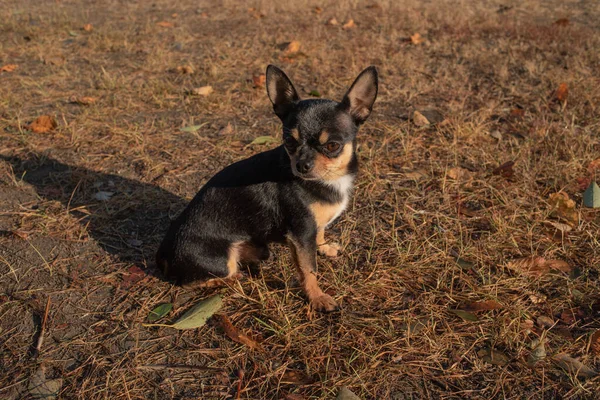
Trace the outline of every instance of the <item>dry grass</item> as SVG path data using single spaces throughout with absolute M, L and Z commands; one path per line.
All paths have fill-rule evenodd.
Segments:
M 0 65 L 18 64 L 16 71 L 0 73 L 0 366 L 0 398 L 26 398 L 28 379 L 42 362 L 49 378 L 64 378 L 61 397 L 90 399 L 203 398 L 282 399 L 290 392 L 308 398 L 331 398 L 345 385 L 365 399 L 461 398 L 595 398 L 600 378 L 579 379 L 550 360 L 563 352 L 600 371 L 600 357 L 590 336 L 600 328 L 600 212 L 581 207 L 582 192 L 576 179 L 589 177 L 588 164 L 600 156 L 598 2 L 507 2 L 508 10 L 493 2 L 379 2 L 379 8 L 360 2 L 222 2 L 171 1 L 135 2 L 23 2 L 5 1 L 0 13 Z M 300 293 L 287 251 L 278 248 L 258 277 L 237 282 L 226 288 L 190 293 L 154 277 L 150 262 L 168 223 L 212 174 L 231 162 L 263 150 L 265 146 L 245 146 L 259 135 L 281 136 L 263 89 L 254 89 L 250 80 L 272 62 L 282 66 L 305 94 L 317 88 L 325 97 L 339 98 L 362 67 L 378 65 L 382 84 L 375 112 L 360 133 L 361 172 L 353 203 L 331 230 L 344 247 L 338 260 L 319 259 L 321 283 L 343 306 L 338 315 L 313 314 Z M 174 302 L 172 318 L 214 291 L 224 292 L 225 312 L 237 327 L 261 339 L 264 351 L 253 351 L 228 339 L 217 322 L 193 331 L 141 327 L 150 309 L 163 302 Z M 563 235 L 548 223 L 557 220 L 548 203 L 549 194 L 563 190 L 576 202 L 581 224 Z M 569 273 L 555 271 L 536 277 L 507 268 L 511 260 L 531 255 L 564 260 L 574 269 Z M 499 301 L 500 310 L 477 312 L 478 322 L 466 321 L 449 311 L 474 301 Z M 406 116 L 422 108 L 438 108 L 447 120 L 437 127 L 416 127 Z M 55 117 L 59 128 L 48 134 L 32 133 L 22 127 L 44 113 Z M 52 300 L 44 344 L 37 359 L 31 355 L 48 295 Z M 526 362 L 533 339 L 545 337 L 548 357 L 530 369 Z M 277 44 L 299 39 L 303 54 L 286 61 Z M 493 365 L 483 359 L 481 350 L 492 348 L 508 356 L 507 365 Z M 569 86 L 567 103 L 549 101 L 561 81 Z M 358 26 L 348 30 L 324 24 L 333 15 L 342 23 L 352 17 Z M 493 174 L 495 167 L 515 160 L 513 177 Z M 207 97 L 188 95 L 190 89 L 210 84 L 216 91 Z M 95 97 L 96 102 L 88 106 L 69 102 L 71 95 Z M 405 40 L 418 31 L 427 41 L 415 46 Z M 108 202 L 93 199 L 98 190 L 115 193 Z M 538 325 L 538 318 L 546 316 L 556 323 L 551 329 Z M 192 74 L 172 72 L 179 66 L 192 66 Z M 197 132 L 182 132 L 179 127 L 203 125 Z M 226 135 L 218 132 L 229 123 L 234 130 Z M 570 18 L 567 26 L 552 23 L 559 18 Z M 173 23 L 172 28 L 156 26 L 160 20 Z M 136 265 L 150 272 L 140 276 Z M 518 107 L 524 115 L 510 115 Z

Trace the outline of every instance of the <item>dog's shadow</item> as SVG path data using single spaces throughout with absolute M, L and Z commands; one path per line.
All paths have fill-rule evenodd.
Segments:
M 0 160 L 6 161 L 11 165 L 17 181 L 21 180 L 33 186 L 41 199 L 60 201 L 70 214 L 86 227 L 88 234 L 107 252 L 114 255 L 122 262 L 141 265 L 145 264 L 152 265 L 156 250 L 172 219 L 187 205 L 186 200 L 154 184 L 145 183 L 116 175 L 93 171 L 89 169 L 65 164 L 42 155 L 33 155 L 26 159 L 0 155 Z M 34 204 L 33 208 L 39 207 Z

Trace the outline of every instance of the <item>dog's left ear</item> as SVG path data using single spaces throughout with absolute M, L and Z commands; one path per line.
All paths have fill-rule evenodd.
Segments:
M 378 93 L 378 75 L 377 70 L 374 66 L 370 66 L 361 72 L 352 85 L 344 97 L 341 103 L 341 108 L 352 116 L 356 124 L 359 125 L 366 121 L 370 114 Z

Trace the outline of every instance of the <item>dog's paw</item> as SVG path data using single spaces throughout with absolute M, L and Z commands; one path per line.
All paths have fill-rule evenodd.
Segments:
M 323 244 L 318 246 L 318 254 L 333 258 L 338 256 L 338 252 L 339 252 L 341 248 L 339 244 L 335 243 L 330 243 L 326 244 Z
M 311 298 L 310 301 L 311 307 L 315 310 L 321 312 L 332 312 L 338 310 L 339 308 L 338 304 L 335 301 L 330 295 L 323 293 L 321 295 Z

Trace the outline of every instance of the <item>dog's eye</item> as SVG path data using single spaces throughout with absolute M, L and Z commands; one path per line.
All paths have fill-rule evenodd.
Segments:
M 335 152 L 340 148 L 340 144 L 335 142 L 327 142 L 325 146 L 326 150 L 331 153 Z

